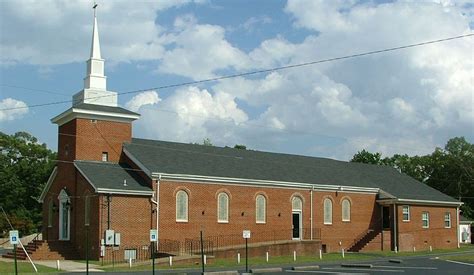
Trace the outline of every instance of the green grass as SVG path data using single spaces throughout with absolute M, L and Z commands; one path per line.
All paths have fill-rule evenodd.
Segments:
M 374 258 L 375 256 L 355 253 L 353 254 L 345 254 L 345 258 L 343 259 L 340 253 L 329 253 L 323 254 L 323 258 L 321 261 L 318 256 L 299 256 L 295 262 L 292 256 L 280 256 L 270 257 L 267 264 L 265 257 L 256 257 L 248 259 L 249 268 L 258 266 L 267 265 L 267 266 L 297 263 L 299 264 L 304 263 L 318 263 L 336 261 L 363 260 Z M 209 259 L 209 264 L 206 265 L 206 268 L 230 268 L 245 269 L 245 259 L 243 256 L 239 265 L 235 259 Z M 150 261 L 134 264 L 131 269 L 127 266 L 120 265 L 113 268 L 109 266 L 100 269 L 110 271 L 137 271 L 150 270 L 152 269 Z M 177 269 L 196 268 L 200 268 L 200 259 L 194 259 L 198 264 L 176 264 L 171 267 L 166 263 L 155 264 L 156 269 Z
M 35 273 L 35 272 L 32 266 L 29 262 L 18 262 L 18 273 L 21 274 L 25 274 L 32 273 L 30 274 L 49 273 L 59 273 L 56 269 L 36 264 L 37 270 L 38 268 L 38 273 Z M 14 274 L 15 272 L 14 266 L 14 262 L 8 262 L 0 261 L 0 274 Z

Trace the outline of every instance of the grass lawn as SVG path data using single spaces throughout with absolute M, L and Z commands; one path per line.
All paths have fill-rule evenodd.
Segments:
M 323 254 L 323 258 L 321 261 L 318 256 L 299 256 L 295 263 L 292 256 L 280 256 L 270 257 L 268 264 L 266 261 L 265 256 L 250 258 L 249 261 L 249 268 L 265 265 L 267 266 L 278 265 L 290 265 L 294 263 L 300 264 L 305 263 L 314 263 L 314 264 L 338 261 L 347 261 L 368 260 L 378 258 L 391 257 L 398 257 L 415 256 L 453 252 L 472 251 L 474 252 L 474 245 L 465 245 L 458 249 L 434 249 L 432 252 L 428 251 L 404 252 L 395 253 L 392 251 L 370 252 L 364 253 L 346 253 L 344 260 L 340 253 L 329 253 Z M 241 257 L 241 264 L 237 264 L 236 259 L 209 259 L 210 263 L 206 265 L 206 268 L 226 268 L 245 269 L 245 257 Z M 130 269 L 127 264 L 118 264 L 114 267 L 109 265 L 99 268 L 108 271 L 136 271 L 151 270 L 151 261 L 146 262 L 134 263 L 134 266 Z M 177 263 L 171 267 L 166 263 L 155 264 L 155 269 L 179 269 L 200 268 L 200 259 L 199 258 L 194 261 L 199 264 L 181 264 Z M 468 259 L 463 261 L 473 262 L 472 255 L 461 255 L 452 257 L 459 257 L 459 259 Z
M 304 263 L 318 263 L 335 261 L 364 260 L 374 258 L 373 255 L 360 254 L 356 253 L 352 254 L 349 253 L 345 254 L 345 258 L 343 259 L 340 253 L 329 253 L 323 254 L 323 258 L 321 261 L 318 256 L 303 256 L 297 257 L 297 261 L 293 261 L 293 256 L 280 256 L 270 257 L 267 264 L 265 257 L 261 257 L 249 258 L 248 262 L 249 268 L 265 265 L 269 266 L 274 265 L 283 265 L 295 263 L 299 264 Z M 245 257 L 242 257 L 239 265 L 235 259 L 209 259 L 210 263 L 206 265 L 206 268 L 228 268 L 245 269 Z M 131 269 L 127 266 L 120 265 L 113 268 L 109 266 L 100 269 L 108 271 L 131 271 L 152 270 L 151 262 L 143 262 L 134 265 Z M 200 268 L 200 264 L 176 264 L 171 267 L 166 263 L 155 264 L 156 269 L 177 269 L 196 268 Z M 200 263 L 200 259 L 196 259 L 195 261 Z
M 18 262 L 18 273 L 21 274 L 25 274 L 32 273 L 30 274 L 47 273 L 57 273 L 58 271 L 54 268 L 52 268 L 36 264 L 37 270 L 38 268 L 38 273 L 35 273 L 35 272 L 32 266 L 29 262 Z M 14 263 L 15 262 L 8 262 L 0 261 L 0 274 L 15 274 Z

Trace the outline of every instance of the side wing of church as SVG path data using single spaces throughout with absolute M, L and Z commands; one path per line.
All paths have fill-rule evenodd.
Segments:
M 70 250 L 61 254 L 66 258 L 85 258 L 86 239 L 90 242 L 90 258 L 110 257 L 112 252 L 119 259 L 140 251 L 150 251 L 150 229 L 158 229 L 158 251 L 166 253 L 187 253 L 202 230 L 209 245 L 222 250 L 235 246 L 235 239 L 241 239 L 243 230 L 250 230 L 252 234 L 250 241 L 255 245 L 273 243 L 308 246 L 312 252 L 320 248 L 328 253 L 343 249 L 353 251 L 380 250 L 421 250 L 456 247 L 458 243 L 459 211 L 460 202 L 390 167 L 345 162 L 322 158 L 140 139 L 132 137 L 132 124 L 140 115 L 117 106 L 117 93 L 107 90 L 104 72 L 104 61 L 101 57 L 97 21 L 94 16 L 92 44 L 83 90 L 74 95 L 72 107 L 52 119 L 58 126 L 58 162 L 40 198 L 43 205 L 43 240 L 59 250 Z M 38 258 L 54 257 L 45 253 L 34 256 Z

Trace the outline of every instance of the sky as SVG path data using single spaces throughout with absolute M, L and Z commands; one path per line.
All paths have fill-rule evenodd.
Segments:
M 119 105 L 142 115 L 133 125 L 133 137 L 183 142 L 201 142 L 207 137 L 216 146 L 246 145 L 250 149 L 348 160 L 362 148 L 388 156 L 395 154 L 421 155 L 430 153 L 453 137 L 464 136 L 469 142 L 474 143 L 474 36 L 395 51 L 195 84 L 164 88 L 160 87 L 304 63 L 469 34 L 474 32 L 474 4 L 469 1 L 392 1 L 254 0 L 98 1 L 97 15 L 102 57 L 106 62 L 107 89 L 118 93 L 131 92 L 119 96 Z M 51 123 L 50 119 L 71 107 L 71 96 L 82 89 L 92 36 L 93 1 L 39 0 L 0 0 L 0 131 L 10 134 L 20 131 L 29 132 L 55 151 L 57 147 L 57 125 Z M 29 105 L 57 102 L 61 103 L 38 107 Z

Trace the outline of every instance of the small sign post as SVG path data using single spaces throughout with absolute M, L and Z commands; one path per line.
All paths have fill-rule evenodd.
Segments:
M 158 233 L 157 229 L 151 229 L 150 232 L 150 241 L 152 244 L 152 249 L 151 253 L 152 257 L 152 269 L 153 275 L 155 274 L 155 242 L 159 241 L 158 240 Z
M 248 273 L 248 239 L 249 239 L 251 235 L 251 231 L 249 230 L 243 230 L 243 237 L 245 240 L 246 259 L 246 273 Z
M 11 243 L 14 247 L 14 260 L 15 274 L 18 274 L 17 261 L 17 245 L 19 242 L 19 232 L 16 230 L 11 230 L 13 231 L 9 231 L 10 245 Z

